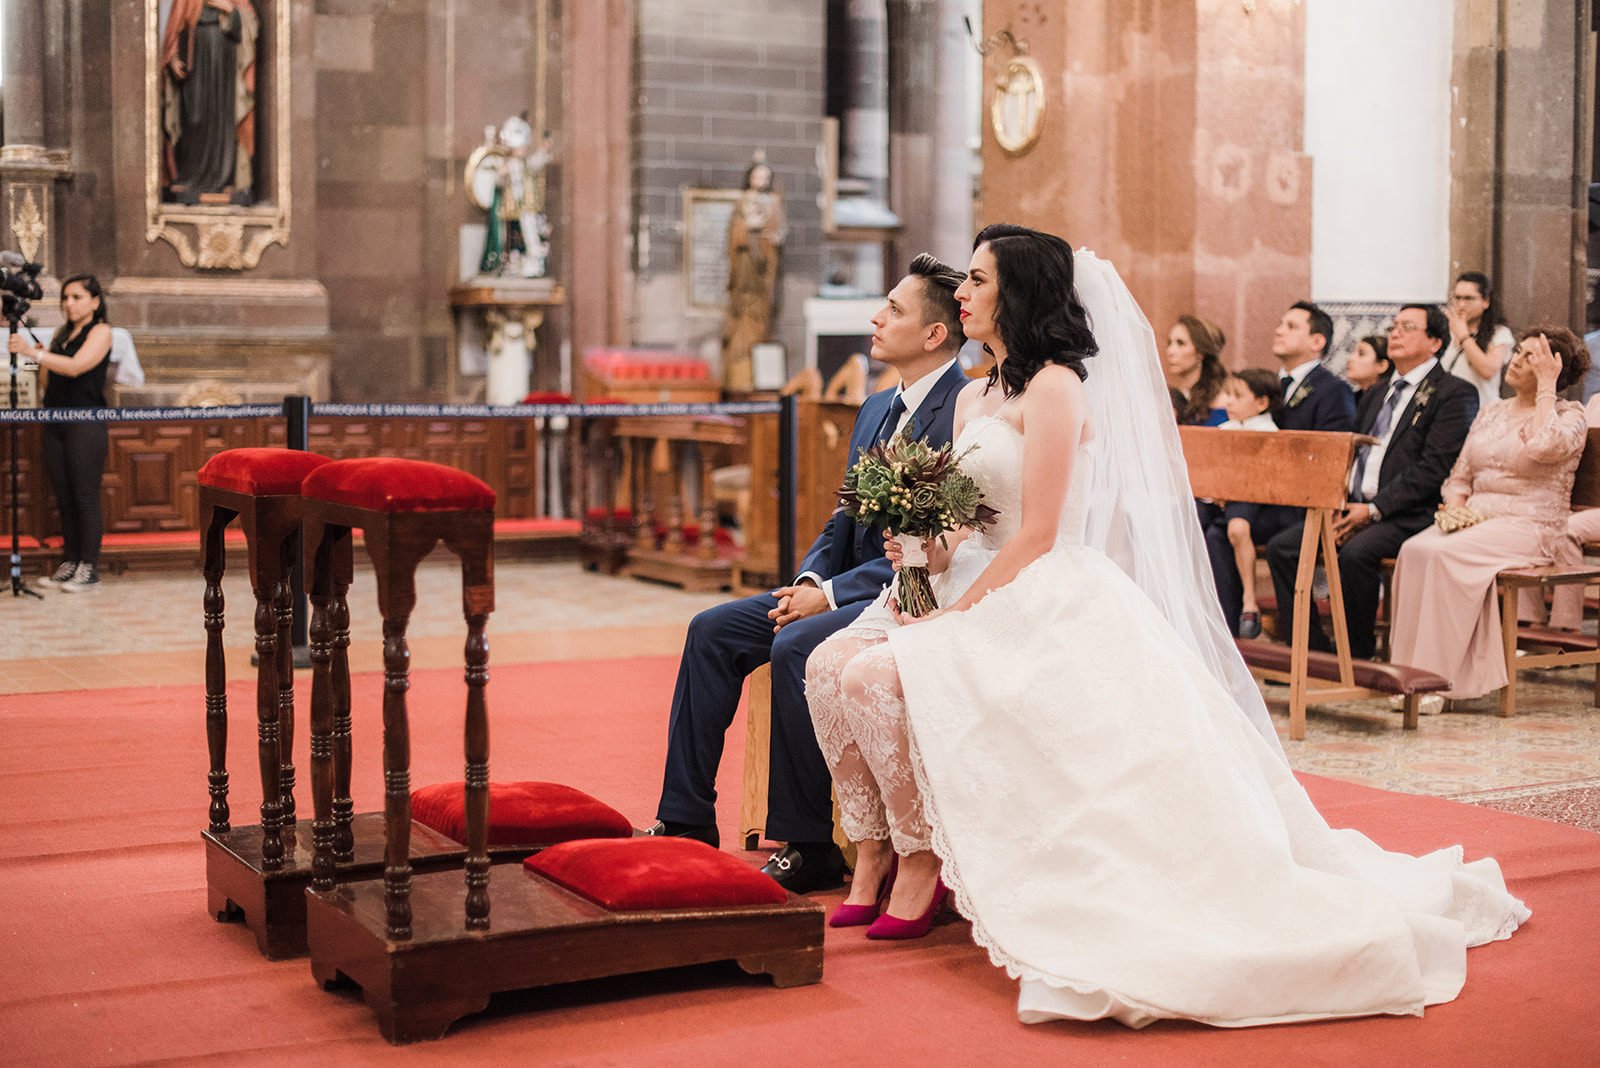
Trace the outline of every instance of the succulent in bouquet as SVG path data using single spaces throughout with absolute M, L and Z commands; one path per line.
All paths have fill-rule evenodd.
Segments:
M 960 461 L 977 446 L 971 446 L 957 457 L 951 445 L 936 447 L 902 433 L 885 444 L 866 448 L 847 472 L 839 494 L 841 509 L 862 524 L 883 529 L 898 539 L 903 554 L 895 595 L 902 611 L 917 618 L 937 609 L 922 541 L 936 537 L 948 545 L 943 536 L 960 526 L 978 530 L 992 522 L 999 513 L 984 502 L 976 482 L 961 470 Z

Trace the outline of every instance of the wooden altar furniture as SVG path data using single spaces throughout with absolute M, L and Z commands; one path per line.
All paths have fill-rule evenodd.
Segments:
M 313 976 L 327 986 L 343 978 L 357 982 L 385 1037 L 395 1044 L 440 1037 L 456 1018 L 485 1008 L 495 992 L 721 959 L 734 958 L 748 971 L 770 973 L 779 986 L 818 981 L 821 973 L 822 909 L 725 854 L 683 839 L 613 838 L 566 841 L 530 858 L 524 869 L 497 868 L 497 911 L 491 924 L 486 621 L 493 608 L 492 490 L 465 473 L 415 461 L 374 459 L 324 465 L 302 485 L 307 543 L 316 564 L 312 584 L 312 768 L 315 817 L 312 891 L 307 895 L 307 937 Z M 412 836 L 406 623 L 415 602 L 414 568 L 441 541 L 461 559 L 464 613 L 467 621 L 464 810 L 467 850 L 465 872 L 412 873 L 409 845 Z M 386 859 L 382 878 L 336 883 L 331 621 L 340 611 L 339 549 L 359 526 L 376 569 L 385 644 L 384 753 Z
M 1359 674 L 1350 653 L 1333 529 L 1333 515 L 1344 508 L 1348 473 L 1363 436 L 1347 433 L 1304 431 L 1223 431 L 1216 428 L 1179 427 L 1192 490 L 1197 497 L 1293 506 L 1307 509 L 1294 595 L 1291 648 L 1260 640 L 1238 640 L 1237 644 L 1254 677 L 1287 682 L 1290 687 L 1290 739 L 1305 738 L 1305 708 L 1309 700 L 1336 701 L 1399 694 L 1404 696 L 1404 728 L 1416 729 L 1419 696 L 1449 688 L 1447 679 L 1408 666 L 1362 661 Z M 1327 576 L 1336 655 L 1312 653 L 1308 648 L 1312 581 L 1320 552 Z
M 590 403 L 604 400 L 640 404 L 675 403 L 713 403 L 723 399 L 720 385 L 704 360 L 692 355 L 659 350 L 591 347 L 585 351 L 583 398 Z
M 479 277 L 449 289 L 449 298 L 452 311 L 452 344 L 447 366 L 447 395 L 453 400 L 465 399 L 460 379 L 460 346 L 462 334 L 459 319 L 462 314 L 483 316 L 483 346 L 486 358 L 485 401 L 491 404 L 515 404 L 550 376 L 537 374 L 537 330 L 543 325 L 546 309 L 564 304 L 564 289 L 549 278 Z
M 205 580 L 206 678 L 206 726 L 209 754 L 210 824 L 205 832 L 208 908 L 219 921 L 242 918 L 269 960 L 304 954 L 305 892 L 311 873 L 311 823 L 296 818 L 292 753 L 294 718 L 290 640 L 292 607 L 290 583 L 301 525 L 300 485 L 306 474 L 330 461 L 321 455 L 285 449 L 247 448 L 219 452 L 198 473 Z M 225 618 L 221 582 L 225 567 L 225 531 L 236 517 L 244 535 L 255 599 L 258 745 L 262 798 L 260 825 L 232 827 L 228 803 L 226 682 L 222 640 Z M 348 807 L 344 813 L 345 840 L 340 854 L 346 870 L 375 869 L 382 827 L 371 817 L 356 820 L 353 832 Z M 458 845 L 432 833 L 419 837 L 418 848 L 429 859 L 447 863 L 463 854 Z M 344 781 L 349 782 L 348 703 L 346 699 L 341 755 Z M 343 629 L 340 656 L 349 640 Z
M 1495 582 L 1500 600 L 1503 648 L 1508 684 L 1501 690 L 1498 713 L 1501 717 L 1515 716 L 1517 679 L 1519 671 L 1595 664 L 1593 704 L 1600 708 L 1600 642 L 1589 635 L 1518 622 L 1518 598 L 1523 589 L 1543 591 L 1562 585 L 1591 585 L 1600 583 L 1600 568 L 1581 563 L 1573 566 L 1552 565 L 1544 567 L 1501 570 Z M 1600 428 L 1590 428 L 1584 452 L 1574 478 L 1571 503 L 1574 510 L 1600 507 Z
M 797 474 L 795 510 L 795 544 L 797 557 L 802 556 L 826 525 L 838 503 L 838 494 L 849 460 L 849 442 L 859 407 L 845 403 L 799 398 L 796 403 Z M 778 574 L 779 510 L 777 497 L 779 454 L 779 420 L 777 415 L 759 415 L 749 419 L 752 499 L 746 520 L 744 555 L 738 562 L 737 586 L 756 588 L 768 588 L 790 582 L 794 576 Z
M 626 416 L 615 419 L 613 430 L 624 456 L 624 484 L 629 487 L 629 509 L 634 519 L 634 539 L 624 571 L 631 575 L 679 585 L 687 590 L 700 591 L 722 589 L 732 585 L 733 560 L 718 551 L 715 535 L 718 526 L 712 472 L 716 465 L 714 451 L 720 447 L 741 447 L 748 441 L 746 417 L 688 416 Z M 698 536 L 693 547 L 687 544 L 684 532 L 687 495 L 683 472 L 684 453 L 690 442 L 696 446 L 699 503 Z M 657 491 L 663 481 L 666 485 L 667 509 L 664 517 L 657 516 Z M 665 528 L 665 542 L 658 548 L 655 533 L 659 518 Z

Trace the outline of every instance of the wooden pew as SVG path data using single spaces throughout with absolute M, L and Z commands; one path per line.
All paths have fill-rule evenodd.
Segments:
M 1236 642 L 1255 677 L 1289 683 L 1290 689 L 1290 738 L 1298 741 L 1305 738 L 1305 706 L 1310 700 L 1335 701 L 1394 695 L 1404 696 L 1404 729 L 1416 729 L 1419 696 L 1448 688 L 1448 681 L 1434 674 L 1401 665 L 1354 661 L 1350 653 L 1333 527 L 1334 514 L 1344 508 L 1348 474 L 1362 436 L 1350 433 L 1299 431 L 1262 432 L 1179 427 L 1192 490 L 1199 497 L 1307 508 L 1296 580 L 1292 621 L 1293 643 L 1287 650 L 1281 645 L 1257 639 Z M 1312 653 L 1308 647 L 1313 579 L 1320 552 L 1327 576 L 1336 654 Z
M 1503 647 L 1506 660 L 1507 684 L 1501 691 L 1498 714 L 1504 717 L 1514 716 L 1516 683 L 1518 671 L 1595 664 L 1596 671 L 1592 703 L 1600 708 L 1600 643 L 1587 635 L 1518 623 L 1518 596 L 1523 589 L 1533 588 L 1541 591 L 1561 585 L 1600 583 L 1600 566 L 1553 566 L 1502 570 L 1495 581 L 1500 598 Z M 1600 507 L 1600 428 L 1589 428 L 1585 450 L 1574 479 L 1572 499 L 1573 511 Z M 1530 651 L 1519 657 L 1519 649 Z

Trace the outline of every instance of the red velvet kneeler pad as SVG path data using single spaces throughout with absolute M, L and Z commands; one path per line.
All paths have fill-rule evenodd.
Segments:
M 623 814 L 584 792 L 562 784 L 530 781 L 489 784 L 489 845 L 533 845 L 582 838 L 628 838 L 634 831 Z M 458 842 L 466 841 L 465 788 L 463 781 L 422 787 L 412 793 L 412 818 Z
M 526 859 L 523 866 L 612 911 L 663 910 L 785 903 L 789 895 L 777 882 L 730 855 L 695 840 L 665 836 L 624 839 L 596 839 L 564 842 Z

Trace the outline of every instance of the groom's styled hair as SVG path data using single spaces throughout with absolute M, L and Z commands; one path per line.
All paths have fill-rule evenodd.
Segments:
M 923 253 L 916 256 L 909 265 L 908 274 L 922 282 L 924 326 L 937 322 L 946 325 L 948 335 L 944 348 L 953 352 L 961 348 L 966 339 L 960 318 L 960 305 L 955 299 L 955 291 L 965 278 L 964 273 L 940 261 L 929 253 Z

